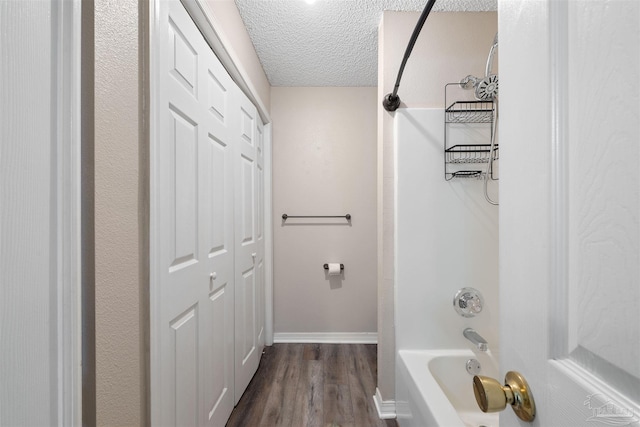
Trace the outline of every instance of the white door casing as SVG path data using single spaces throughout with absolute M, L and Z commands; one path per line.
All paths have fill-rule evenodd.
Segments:
M 0 3 L 0 251 L 0 417 L 0 425 L 81 425 L 81 391 L 80 256 L 80 116 L 80 1 L 59 1 L 47 2 L 4 1 Z
M 233 408 L 234 277 L 233 206 L 233 129 L 237 127 L 234 104 L 238 90 L 218 61 L 182 5 L 177 1 L 157 3 L 159 49 L 156 94 L 157 115 L 152 148 L 152 255 L 152 321 L 152 424 L 157 425 L 224 425 Z
M 500 63 L 500 131 L 501 149 L 500 220 L 500 343 L 501 371 L 518 370 L 530 383 L 537 407 L 535 426 L 640 425 L 640 283 L 639 265 L 640 245 L 639 101 L 640 59 L 640 3 L 633 1 L 597 1 L 511 1 L 499 3 Z M 508 408 L 501 416 L 501 425 L 515 425 L 520 422 Z

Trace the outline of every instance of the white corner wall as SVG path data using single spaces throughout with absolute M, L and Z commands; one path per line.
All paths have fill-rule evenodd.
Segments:
M 436 349 L 473 348 L 472 344 L 462 336 L 463 328 L 472 327 L 487 340 L 491 351 L 498 352 L 498 208 L 484 200 L 483 180 L 465 179 L 445 181 L 443 166 L 444 109 L 399 109 L 395 116 L 396 134 L 396 226 L 395 231 L 396 265 L 396 349 Z M 452 301 L 456 291 L 463 287 L 474 287 L 483 294 L 485 301 L 483 311 L 474 318 L 463 318 L 455 312 Z
M 354 339 L 352 334 L 369 333 L 375 339 L 377 324 L 376 213 L 376 88 L 301 88 L 273 87 L 271 97 L 271 116 L 273 120 L 274 298 L 274 330 L 277 337 L 292 337 L 317 336 L 328 340 L 345 334 L 346 340 Z M 344 219 L 327 220 L 317 219 L 281 221 L 283 212 L 292 215 L 352 215 L 351 224 Z M 328 262 L 339 262 L 345 265 L 343 278 L 328 278 L 322 265 Z

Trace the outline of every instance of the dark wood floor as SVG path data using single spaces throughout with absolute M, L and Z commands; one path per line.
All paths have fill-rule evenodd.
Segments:
M 270 347 L 266 347 L 258 371 L 231 415 L 226 427 L 288 426 L 293 427 L 397 427 L 395 420 L 379 420 L 373 401 L 377 379 L 377 354 L 376 345 L 351 344 L 275 344 Z

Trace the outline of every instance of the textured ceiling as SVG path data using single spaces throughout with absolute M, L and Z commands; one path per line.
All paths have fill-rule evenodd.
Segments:
M 266 74 L 272 86 L 377 86 L 377 34 L 379 21 L 384 10 L 405 11 L 422 11 L 427 0 L 318 0 L 312 5 L 303 0 L 235 0 Z M 496 11 L 497 0 L 438 0 L 431 11 Z

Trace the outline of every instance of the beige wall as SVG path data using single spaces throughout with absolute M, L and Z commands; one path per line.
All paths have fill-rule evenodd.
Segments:
M 382 98 L 392 90 L 407 43 L 420 13 L 396 12 L 385 12 L 379 29 L 378 118 L 378 177 L 379 183 L 378 200 L 378 266 L 379 270 L 378 285 L 378 384 L 383 400 L 393 399 L 395 394 L 395 372 L 394 301 L 394 184 L 393 113 L 386 112 L 381 105 Z M 405 69 L 399 91 L 403 107 L 444 107 L 444 84 L 459 80 L 469 74 L 483 77 L 488 52 L 497 28 L 497 12 L 469 13 L 450 13 L 431 13 L 424 26 Z
M 376 133 L 375 126 L 377 101 L 375 88 L 301 88 L 273 87 L 272 91 L 271 112 L 273 123 L 274 285 L 274 333 L 319 332 L 377 332 L 376 284 Z M 353 217 L 350 225 L 344 220 L 289 220 L 283 224 L 282 213 L 293 215 L 343 215 L 349 212 Z M 323 265 L 327 262 L 340 262 L 345 264 L 344 279 L 326 278 Z
M 132 426 L 145 424 L 146 415 L 146 385 L 145 322 L 147 302 L 144 297 L 147 287 L 144 277 L 148 268 L 147 235 L 146 155 L 148 148 L 143 129 L 143 92 L 140 56 L 140 28 L 145 19 L 140 15 L 138 2 L 116 2 L 105 0 L 95 0 L 95 7 L 95 277 L 96 410 L 96 425 L 109 426 Z
M 254 89 L 256 90 L 257 96 L 268 110 L 270 106 L 271 87 L 262 67 L 236 5 L 233 0 L 204 0 L 204 4 L 208 7 L 213 19 L 212 23 L 221 40 L 227 43 L 227 48 L 234 57 L 240 62 L 236 65 L 244 71 Z

